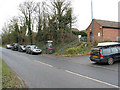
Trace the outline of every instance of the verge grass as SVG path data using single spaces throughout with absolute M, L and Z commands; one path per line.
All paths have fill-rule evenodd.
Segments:
M 0 58 L 0 90 L 2 89 L 2 60 Z
M 2 88 L 23 88 L 21 81 L 19 80 L 17 76 L 7 64 L 1 59 L 0 58 L 0 62 L 2 62 Z M 1 66 L 0 68 L 1 70 Z M 1 74 L 1 73 L 0 72 L 0 74 Z

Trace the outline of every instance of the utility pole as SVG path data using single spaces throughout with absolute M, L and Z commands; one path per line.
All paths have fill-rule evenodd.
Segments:
M 91 1 L 91 13 L 92 25 L 92 43 L 93 41 L 93 5 L 92 0 Z

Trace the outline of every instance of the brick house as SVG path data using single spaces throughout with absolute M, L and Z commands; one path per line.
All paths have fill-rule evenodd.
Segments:
M 118 22 L 109 21 L 103 20 L 93 19 L 93 41 L 117 41 L 120 40 L 120 25 L 119 27 Z M 86 30 L 87 32 L 87 37 L 89 42 L 91 42 L 92 40 L 92 21 Z

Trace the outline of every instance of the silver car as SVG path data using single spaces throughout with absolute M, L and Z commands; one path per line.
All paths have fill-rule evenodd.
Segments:
M 26 46 L 24 45 L 19 45 L 18 50 L 20 52 L 25 52 L 26 50 Z
M 30 45 L 26 46 L 26 53 L 33 54 L 41 54 L 42 52 L 42 50 L 35 45 Z
M 9 44 L 7 44 L 6 47 L 6 49 L 11 49 L 13 47 Z

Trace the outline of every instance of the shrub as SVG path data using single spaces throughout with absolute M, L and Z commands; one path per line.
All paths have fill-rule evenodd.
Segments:
M 78 45 L 71 48 L 66 49 L 64 52 L 65 55 L 76 55 L 81 54 L 81 55 L 85 54 L 85 55 L 90 53 L 91 48 L 96 47 L 96 45 L 92 44 L 88 43 L 90 44 L 86 43 L 84 43 L 80 44 L 80 42 L 78 47 Z
M 87 33 L 83 31 L 73 31 L 71 32 L 75 35 L 81 35 L 83 37 L 87 36 Z

